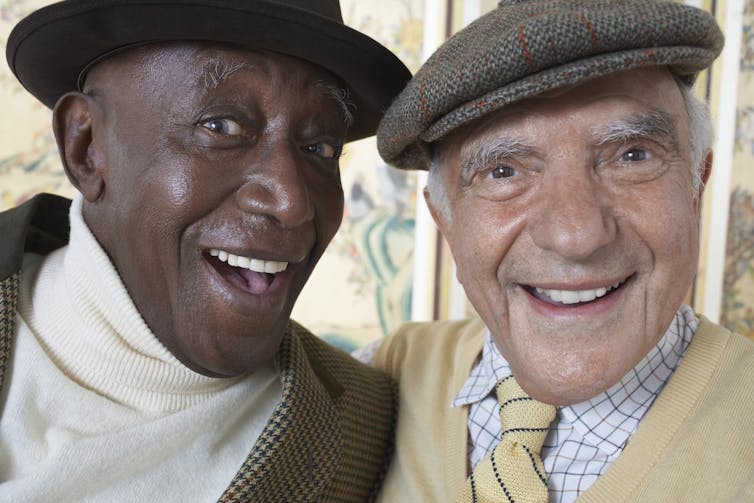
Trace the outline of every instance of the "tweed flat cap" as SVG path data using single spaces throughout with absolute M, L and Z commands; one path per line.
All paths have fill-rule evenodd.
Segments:
M 440 139 L 458 127 L 510 104 L 562 86 L 577 84 L 596 77 L 642 67 L 665 66 L 687 83 L 692 84 L 698 72 L 708 67 L 719 54 L 723 45 L 723 36 L 713 17 L 703 10 L 668 1 L 634 0 L 503 0 L 496 8 L 453 36 L 433 54 L 387 111 L 380 124 L 377 137 L 379 153 L 389 164 L 404 169 L 428 169 L 429 159 L 427 145 Z

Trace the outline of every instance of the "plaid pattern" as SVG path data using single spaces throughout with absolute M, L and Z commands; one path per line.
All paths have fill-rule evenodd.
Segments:
M 278 355 L 281 370 L 283 398 L 242 466 L 219 501 L 226 503 L 257 502 L 362 502 L 374 500 L 387 468 L 391 453 L 397 409 L 397 392 L 394 382 L 382 373 L 353 361 L 348 355 L 314 336 L 291 320 Z M 46 195 L 0 215 L 0 229 L 14 228 L 20 223 L 28 226 L 26 243 L 10 240 L 0 241 L 0 262 L 11 256 L 19 262 L 25 247 L 39 253 L 46 253 L 66 242 L 68 229 L 59 227 L 67 221 L 67 201 Z M 0 386 L 11 355 L 20 271 L 0 280 Z
M 671 325 L 659 342 L 641 362 L 618 383 L 608 390 L 587 401 L 558 409 L 556 420 L 552 424 L 542 450 L 542 457 L 547 474 L 551 502 L 565 503 L 573 501 L 599 478 L 619 456 L 648 410 L 680 362 L 699 324 L 698 319 L 689 306 L 682 306 Z M 499 406 L 493 390 L 496 383 L 511 374 L 508 364 L 498 351 L 488 333 L 480 360 L 472 370 L 469 378 L 452 403 L 453 407 L 469 405 L 469 462 L 472 469 L 500 442 L 501 426 L 498 414 Z
M 381 156 L 390 164 L 403 169 L 429 169 L 428 144 L 439 140 L 458 127 L 515 102 L 567 85 L 574 85 L 596 77 L 642 67 L 667 66 L 687 82 L 693 82 L 696 73 L 710 65 L 722 49 L 723 36 L 713 17 L 705 11 L 673 2 L 650 0 L 545 0 L 513 1 L 501 1 L 499 6 L 456 34 L 431 56 L 387 111 L 378 128 L 377 143 Z

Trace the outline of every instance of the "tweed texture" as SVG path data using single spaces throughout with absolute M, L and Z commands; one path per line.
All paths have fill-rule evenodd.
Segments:
M 282 400 L 236 476 L 229 475 L 230 486 L 218 500 L 224 503 L 257 502 L 362 502 L 374 500 L 390 461 L 397 410 L 397 389 L 394 382 L 383 373 L 358 363 L 345 353 L 331 346 L 291 320 L 287 328 L 278 356 L 282 379 Z M 11 257 L 19 264 L 25 249 L 45 254 L 66 243 L 68 234 L 67 213 L 69 201 L 56 196 L 40 195 L 19 207 L 0 214 L 0 229 L 17 229 L 16 236 L 25 236 L 25 242 L 4 240 L 0 242 L 0 259 Z M 11 359 L 20 270 L 0 280 L 0 392 L 5 370 Z
M 379 126 L 377 142 L 381 156 L 390 164 L 403 169 L 429 169 L 428 145 L 459 127 L 505 106 L 559 87 L 577 84 L 593 78 L 632 69 L 655 66 L 667 66 L 686 83 L 693 83 L 697 73 L 710 65 L 722 49 L 723 36 L 713 17 L 703 10 L 675 3 L 650 0 L 532 0 L 500 2 L 498 7 L 449 39 L 424 65 L 387 111 Z
M 386 471 L 397 409 L 397 393 L 393 383 L 382 374 L 355 362 L 348 356 L 312 335 L 292 321 L 279 353 L 283 376 L 283 398 L 243 466 L 220 501 L 224 503 L 280 501 L 315 502 L 358 502 L 373 501 Z
M 14 274 L 0 281 L 0 390 L 4 382 L 5 372 L 11 356 L 11 347 L 18 295 L 19 274 Z

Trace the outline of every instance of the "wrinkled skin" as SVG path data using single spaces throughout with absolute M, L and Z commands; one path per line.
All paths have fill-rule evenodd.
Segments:
M 445 216 L 425 190 L 431 211 L 450 246 L 458 267 L 458 278 L 523 388 L 538 400 L 561 405 L 575 403 L 593 397 L 616 383 L 648 353 L 666 331 L 692 282 L 698 260 L 698 222 L 700 190 L 693 187 L 690 161 L 689 120 L 678 86 L 666 69 L 654 68 L 610 76 L 513 105 L 454 133 L 443 141 L 439 161 L 441 181 L 447 192 L 450 213 Z M 588 300 L 564 303 L 563 298 L 580 292 Z M 627 125 L 639 126 L 640 134 L 626 135 Z
M 188 368 L 209 376 L 238 376 L 270 361 L 277 350 L 295 300 L 340 223 L 344 204 L 338 162 L 347 127 L 337 102 L 322 84 L 337 85 L 333 76 L 306 62 L 274 53 L 252 52 L 219 45 L 175 43 L 133 49 L 98 64 L 87 77 L 84 93 L 71 93 L 60 99 L 55 110 L 55 129 L 69 178 L 85 196 L 84 219 L 109 256 L 143 318 L 159 340 Z M 288 265 L 284 272 L 268 274 L 230 266 L 216 258 L 217 251 Z

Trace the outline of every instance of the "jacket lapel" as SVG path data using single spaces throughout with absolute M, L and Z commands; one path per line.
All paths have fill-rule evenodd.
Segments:
M 0 269 L 0 281 L 20 271 L 24 252 L 32 252 L 42 254 L 46 254 L 66 244 L 69 236 L 69 214 L 70 200 L 50 194 L 39 194 L 20 206 L 4 212 L 0 216 Z
M 68 212 L 70 201 L 64 198 L 48 194 L 39 194 L 22 205 L 0 214 L 0 283 L 0 390 L 2 390 L 7 365 L 11 357 L 21 267 L 24 253 L 31 252 L 45 254 L 67 243 L 69 231 Z
M 16 313 L 16 307 L 18 292 L 19 274 L 14 274 L 4 279 L 0 280 L 0 390 L 2 390 L 6 369 L 10 358 L 12 337 Z
M 337 398 L 342 389 L 312 355 L 307 354 L 295 324 L 289 324 L 288 332 L 284 338 L 279 353 L 282 383 L 282 399 L 247 459 L 221 498 L 221 502 L 267 501 L 317 501 L 322 489 L 327 486 L 340 462 L 342 445 L 342 431 Z

